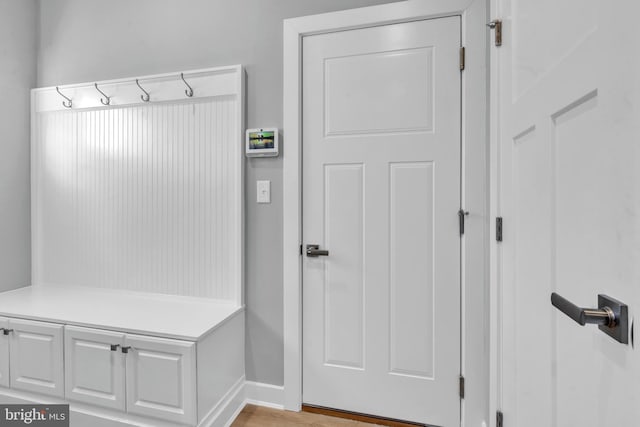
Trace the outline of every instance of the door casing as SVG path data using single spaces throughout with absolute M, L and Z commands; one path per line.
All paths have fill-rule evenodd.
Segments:
M 300 411 L 302 403 L 302 273 L 300 249 L 302 242 L 301 118 L 302 38 L 309 35 L 448 16 L 461 16 L 462 24 L 461 40 L 466 54 L 465 68 L 462 74 L 462 178 L 461 207 L 468 213 L 461 245 L 461 367 L 460 372 L 465 378 L 465 397 L 461 400 L 462 426 L 489 426 L 489 255 L 489 210 L 488 123 L 487 38 L 487 3 L 483 0 L 410 0 L 402 2 L 284 20 L 283 31 L 284 67 L 283 187 L 284 365 L 284 406 L 286 410 Z

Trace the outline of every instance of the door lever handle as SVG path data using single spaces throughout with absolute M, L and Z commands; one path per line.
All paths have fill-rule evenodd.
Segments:
M 599 325 L 599 329 L 618 341 L 625 344 L 628 344 L 628 309 L 626 305 L 615 299 L 602 294 L 598 295 L 598 309 L 585 308 L 579 307 L 555 292 L 551 294 L 551 302 L 553 306 L 557 308 L 577 323 L 583 326 L 587 324 L 595 324 Z
M 306 255 L 309 257 L 327 256 L 329 255 L 329 251 L 327 250 L 323 250 L 319 249 L 319 245 L 315 244 L 310 244 L 306 246 Z
M 606 325 L 614 328 L 617 322 L 614 312 L 608 307 L 604 307 L 600 309 L 594 309 L 582 308 L 576 305 L 554 292 L 551 296 L 552 305 L 557 308 L 577 323 L 583 326 L 586 324 L 593 324 Z

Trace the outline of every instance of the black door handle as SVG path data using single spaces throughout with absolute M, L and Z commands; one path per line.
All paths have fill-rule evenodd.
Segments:
M 329 255 L 329 251 L 327 250 L 323 250 L 319 249 L 319 245 L 314 244 L 310 244 L 306 246 L 306 255 L 309 257 L 327 256 Z
M 572 303 L 555 292 L 551 296 L 552 305 L 557 308 L 580 325 L 591 324 L 606 325 L 614 328 L 617 322 L 614 312 L 608 307 L 604 307 L 600 309 L 594 309 L 582 308 Z
M 585 308 L 579 307 L 555 292 L 551 294 L 551 302 L 553 306 L 557 308 L 577 323 L 583 326 L 587 324 L 595 324 L 599 325 L 599 329 L 618 341 L 625 344 L 628 344 L 628 309 L 626 305 L 615 299 L 602 294 L 598 295 L 598 309 Z

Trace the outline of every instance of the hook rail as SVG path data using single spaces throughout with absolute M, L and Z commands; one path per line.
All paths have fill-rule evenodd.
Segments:
M 94 87 L 102 97 L 101 96 L 100 101 L 103 105 L 107 106 L 111 104 L 111 97 L 106 94 L 103 90 L 101 90 L 97 82 L 94 83 Z M 135 83 L 142 93 L 139 98 L 144 102 L 150 102 L 150 94 L 141 84 L 138 78 L 136 78 Z M 73 100 L 63 94 L 57 85 L 55 88 L 58 94 L 63 98 L 62 105 L 66 108 L 72 108 L 73 104 Z M 192 86 L 187 82 L 184 76 L 184 73 L 180 73 L 180 77 L 187 88 L 183 91 L 187 97 L 194 97 L 194 90 Z

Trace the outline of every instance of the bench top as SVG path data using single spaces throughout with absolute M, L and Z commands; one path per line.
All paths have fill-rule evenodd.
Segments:
M 80 326 L 191 341 L 198 341 L 244 308 L 228 301 L 204 298 L 169 295 L 86 287 L 53 285 L 42 285 L 25 287 L 10 291 L 0 293 L 0 316 L 42 321 Z

